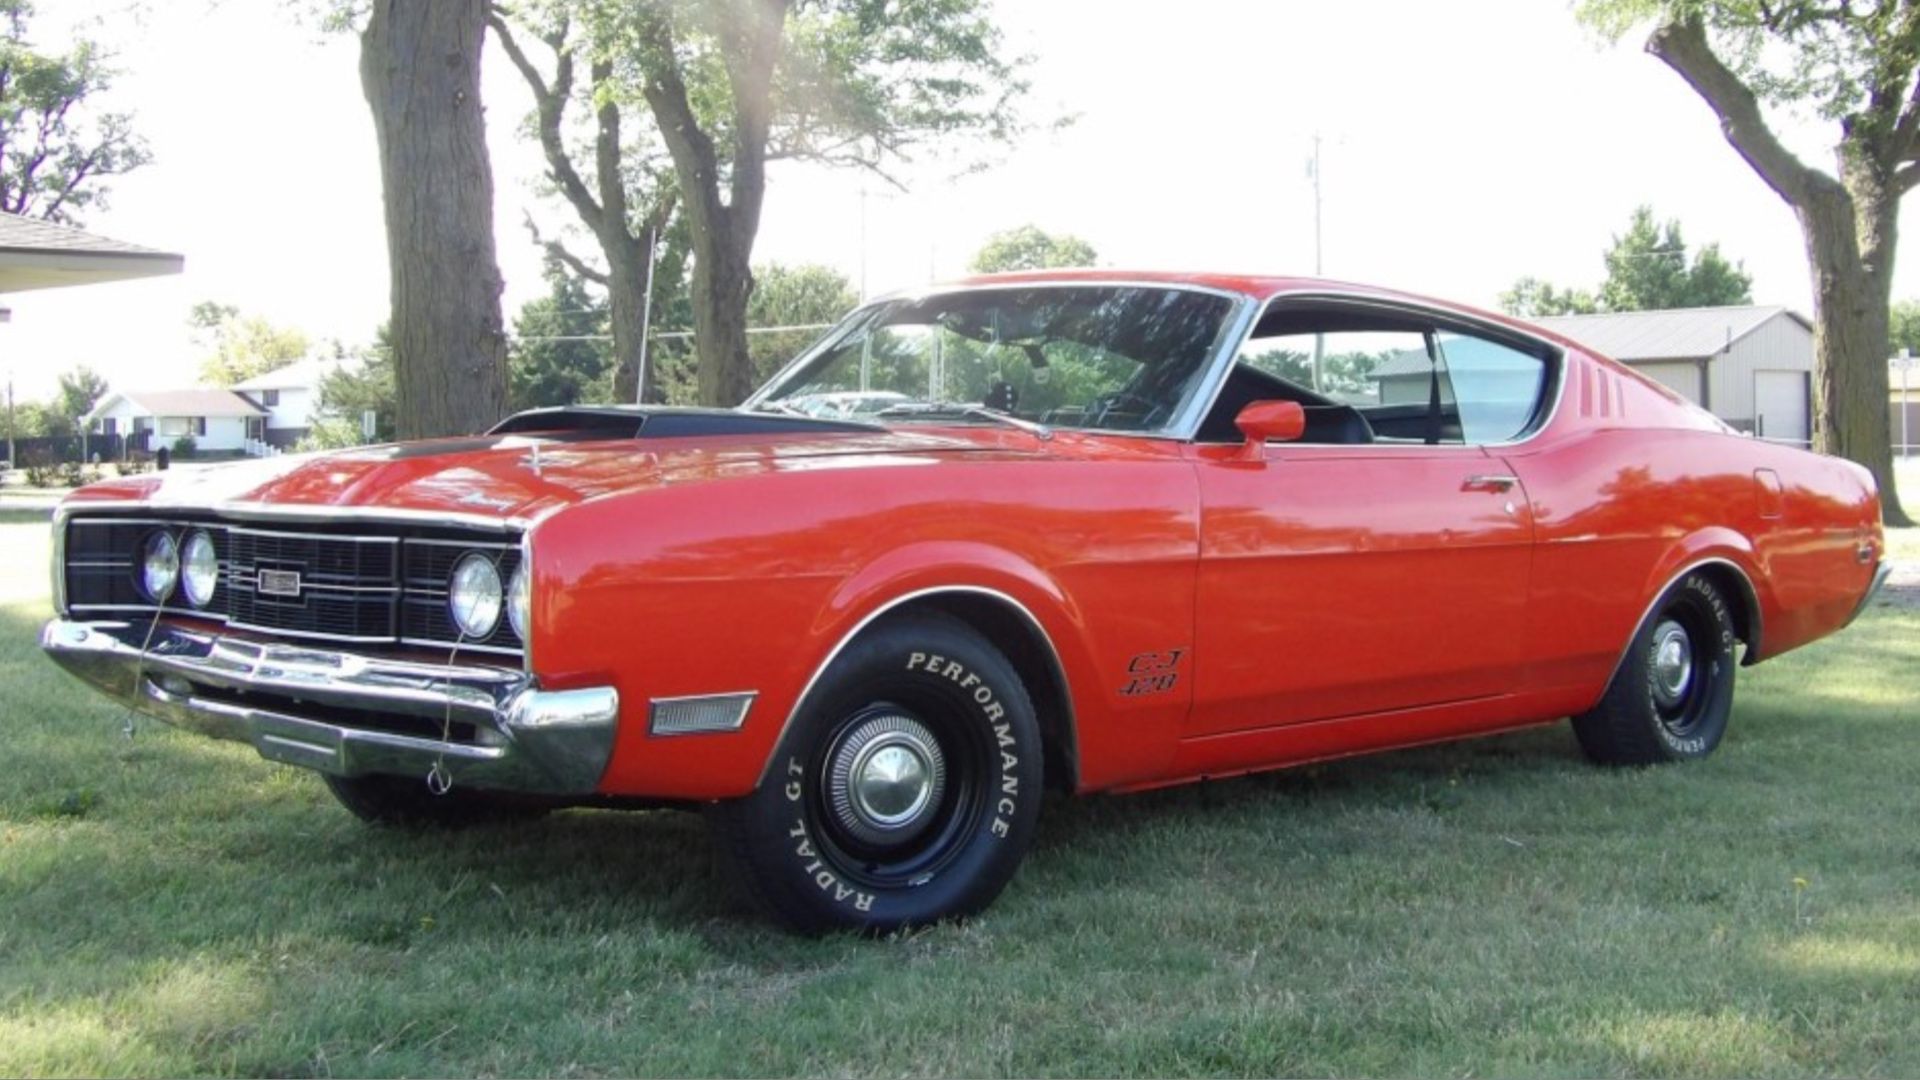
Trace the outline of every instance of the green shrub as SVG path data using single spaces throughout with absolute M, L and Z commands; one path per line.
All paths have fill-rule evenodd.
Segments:
M 197 451 L 197 442 L 191 434 L 181 436 L 172 443 L 172 455 L 176 458 L 191 458 Z
M 60 486 L 62 465 L 51 451 L 46 449 L 34 449 L 22 455 L 22 467 L 26 475 L 28 486 L 39 488 L 51 488 Z

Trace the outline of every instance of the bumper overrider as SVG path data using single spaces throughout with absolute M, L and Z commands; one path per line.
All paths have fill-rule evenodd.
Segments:
M 212 737 L 248 743 L 267 759 L 341 776 L 380 774 L 425 777 L 437 762 L 456 784 L 502 791 L 578 796 L 593 794 L 611 754 L 619 713 L 618 693 L 608 687 L 546 692 L 526 673 L 498 668 L 417 663 L 285 644 L 255 642 L 163 624 L 150 628 L 148 620 L 85 622 L 55 619 L 42 630 L 42 649 L 66 670 L 142 714 Z

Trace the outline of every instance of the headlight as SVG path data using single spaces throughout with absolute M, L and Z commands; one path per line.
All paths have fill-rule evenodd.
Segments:
M 197 530 L 189 535 L 183 548 L 181 561 L 183 571 L 181 582 L 188 601 L 195 607 L 205 607 L 211 600 L 218 582 L 218 563 L 213 541 L 205 530 Z
M 530 618 L 530 574 L 524 561 L 516 570 L 510 582 L 507 600 L 508 617 L 513 631 L 523 644 L 527 643 Z
M 141 585 L 148 598 L 157 604 L 164 603 L 172 592 L 178 580 L 180 565 L 178 547 L 171 534 L 161 531 L 150 534 L 144 544 L 141 574 Z
M 478 640 L 490 636 L 498 624 L 503 600 L 502 584 L 497 569 L 487 556 L 475 553 L 463 557 L 456 565 L 452 574 L 449 591 L 449 609 L 454 624 L 464 637 Z

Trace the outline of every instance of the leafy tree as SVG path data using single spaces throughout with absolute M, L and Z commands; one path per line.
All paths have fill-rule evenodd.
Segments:
M 210 386 L 228 387 L 306 357 L 310 346 L 308 337 L 298 329 L 276 327 L 259 316 L 243 316 L 235 306 L 205 301 L 193 307 L 188 319 L 196 345 L 208 353 L 202 362 L 201 379 Z
M 488 23 L 535 96 L 535 111 L 530 121 L 547 162 L 549 181 L 598 244 L 604 269 L 572 253 L 561 240 L 542 238 L 529 219 L 529 228 L 551 257 L 609 292 L 613 355 L 618 365 L 612 393 L 621 401 L 652 400 L 656 395 L 652 373 L 640 371 L 647 325 L 648 261 L 652 257 L 652 298 L 655 312 L 683 288 L 690 235 L 675 212 L 678 189 L 669 163 L 644 113 L 637 125 L 610 56 L 588 53 L 589 35 L 576 30 L 571 3 L 535 3 L 511 14 L 496 8 Z M 592 116 L 591 147 L 571 139 L 567 112 L 571 105 Z M 515 25 L 531 32 L 548 50 L 552 72 L 549 76 L 520 44 Z M 587 79 L 577 78 L 582 56 L 587 60 Z
M 1920 5 L 1882 0 L 1581 0 L 1580 17 L 1614 40 L 1638 26 L 1653 25 L 1645 47 L 1684 79 L 1717 115 L 1724 137 L 1795 214 L 1806 238 L 1815 303 L 1815 446 L 1863 464 L 1876 475 L 1888 523 L 1910 524 L 1894 483 L 1888 416 L 1889 312 L 1900 199 L 1920 181 L 1920 89 L 1914 85 L 1920 62 Z M 1807 164 L 1781 142 L 1763 109 L 1767 105 L 1816 115 L 1835 124 L 1834 172 Z
M 500 299 L 503 284 L 495 253 L 492 179 L 480 95 L 480 64 L 489 0 L 372 0 L 360 41 L 360 76 L 374 123 L 383 186 L 390 273 L 392 349 L 398 435 L 409 438 L 477 431 L 489 426 L 504 412 L 507 396 L 506 344 Z
M 979 273 L 1090 266 L 1097 262 L 1098 256 L 1093 246 L 1081 238 L 1068 234 L 1050 234 L 1031 224 L 993 234 L 972 258 L 969 269 Z
M 1522 277 L 1498 299 L 1501 308 L 1511 315 L 1535 317 L 1744 304 L 1751 302 L 1751 277 L 1741 264 L 1727 262 L 1716 243 L 1702 247 L 1690 257 L 1678 220 L 1656 223 L 1651 206 L 1637 207 L 1625 233 L 1616 235 L 1603 257 L 1608 275 L 1596 292 L 1575 288 L 1560 288 L 1535 277 Z
M 148 163 L 151 157 L 143 140 L 132 132 L 130 117 L 123 113 L 100 113 L 90 108 L 90 101 L 110 89 L 114 75 L 95 44 L 81 39 L 63 55 L 36 50 L 28 40 L 27 24 L 35 9 L 27 0 L 0 0 L 0 149 L 0 212 L 71 224 L 90 206 L 105 206 L 106 178 L 122 175 Z
M 1607 277 L 1599 292 L 1600 307 L 1610 311 L 1634 311 L 1742 304 L 1751 303 L 1751 276 L 1739 265 L 1729 263 L 1720 253 L 1717 243 L 1704 246 L 1688 260 L 1688 250 L 1677 219 L 1657 226 L 1650 205 L 1637 207 L 1626 234 L 1616 236 L 1605 258 Z
M 549 295 L 528 302 L 515 320 L 514 337 L 509 349 L 510 403 L 513 410 L 607 400 L 609 394 L 608 375 L 614 364 L 608 342 L 594 339 L 607 335 L 609 319 L 608 302 L 593 295 L 578 275 L 570 274 L 558 260 L 549 258 L 546 275 L 550 286 Z
M 1920 300 L 1908 299 L 1892 303 L 1890 314 L 1890 351 L 1895 352 L 1905 348 L 1910 356 L 1920 356 Z
M 759 229 L 769 163 L 790 160 L 882 171 L 925 144 L 938 141 L 1006 142 L 1016 132 L 1014 105 L 1026 92 L 1020 61 L 1001 58 L 1001 39 L 982 0 L 711 0 L 696 3 L 662 0 L 534 0 L 536 16 L 524 20 L 550 28 L 561 20 L 537 12 L 562 12 L 579 25 L 580 50 L 589 60 L 596 107 L 645 108 L 672 171 L 675 203 L 688 222 L 693 263 L 691 286 L 699 400 L 711 404 L 735 404 L 752 389 L 752 362 L 746 334 L 753 246 Z M 600 204 L 627 185 L 596 177 Z M 621 169 L 646 171 L 645 164 L 622 158 Z M 617 289 L 612 295 L 616 316 L 625 300 Z M 596 138 L 596 170 L 603 166 Z
M 748 320 L 756 329 L 836 323 L 859 303 L 857 293 L 844 275 L 826 266 L 766 264 L 755 270 L 755 288 L 749 302 Z M 820 335 L 819 328 L 754 334 L 749 340 L 756 383 L 763 382 Z
M 1517 317 L 1532 318 L 1596 313 L 1599 309 L 1599 301 L 1591 291 L 1575 288 L 1560 288 L 1537 277 L 1526 276 L 1517 280 L 1514 286 L 1499 296 L 1498 303 L 1501 310 Z
M 377 328 L 374 343 L 357 351 L 357 363 L 338 363 L 322 376 L 320 386 L 321 405 L 324 418 L 309 435 L 308 442 L 319 449 L 363 443 L 362 418 L 367 411 L 375 415 L 374 440 L 390 441 L 397 437 L 398 422 L 396 364 L 388 325 Z M 335 343 L 336 357 L 350 358 L 353 352 Z
M 108 391 L 108 383 L 88 366 L 80 365 L 58 376 L 57 389 L 50 420 L 57 416 L 60 426 L 56 433 L 76 433 L 80 431 L 83 418 Z

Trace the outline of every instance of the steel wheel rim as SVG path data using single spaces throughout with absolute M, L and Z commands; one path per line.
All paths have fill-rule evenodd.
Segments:
M 908 842 L 930 825 L 946 785 L 946 757 L 933 733 L 917 719 L 900 711 L 881 711 L 850 724 L 827 755 L 826 794 L 835 819 L 848 834 L 865 843 L 885 847 Z
M 979 789 L 990 746 L 984 736 L 968 725 L 963 711 L 936 697 L 904 691 L 855 709 L 836 725 L 809 767 L 817 782 L 808 807 L 820 851 L 847 880 L 875 888 L 913 887 L 929 881 L 966 848 L 965 838 L 977 827 L 986 800 Z M 908 745 L 895 736 L 911 731 L 930 752 L 920 759 L 931 766 L 937 761 L 938 782 L 929 768 L 928 792 L 893 808 L 901 823 L 890 829 L 849 827 L 836 795 L 835 774 L 845 762 L 847 812 L 859 823 L 860 811 L 853 796 L 853 764 L 864 755 L 848 751 L 862 730 L 887 736 L 864 740 L 875 752 L 864 757 L 871 763 L 886 749 Z M 869 798 L 868 810 L 887 806 Z
M 1692 638 L 1687 629 L 1677 620 L 1668 617 L 1656 627 L 1651 648 L 1652 690 L 1656 704 L 1664 710 L 1677 709 L 1685 703 L 1694 681 L 1694 652 Z

